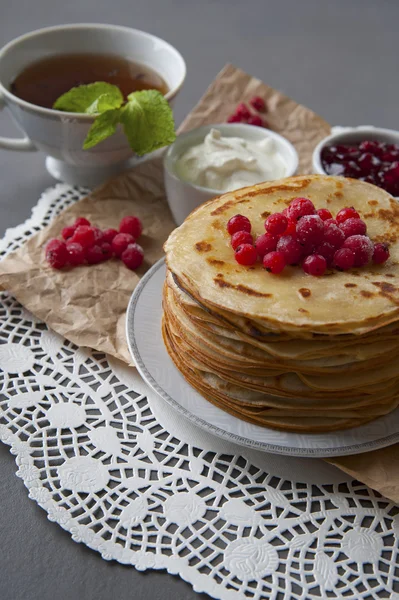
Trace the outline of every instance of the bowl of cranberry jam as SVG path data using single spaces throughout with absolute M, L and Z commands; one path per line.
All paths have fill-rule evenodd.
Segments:
M 399 197 L 399 132 L 386 129 L 375 128 L 371 127 L 345 128 L 333 128 L 333 134 L 321 141 L 315 149 L 313 156 L 313 169 L 315 173 L 355 178 L 380 187 L 395 197 Z

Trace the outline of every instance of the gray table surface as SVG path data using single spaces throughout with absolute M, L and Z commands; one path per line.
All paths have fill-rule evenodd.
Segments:
M 316 111 L 332 124 L 350 125 L 371 124 L 398 129 L 399 79 L 397 75 L 397 28 L 399 21 L 399 0 L 173 0 L 29 0 L 0 0 L 0 46 L 17 36 L 33 29 L 56 24 L 78 22 L 96 22 L 121 24 L 149 31 L 176 45 L 187 61 L 188 73 L 186 83 L 177 100 L 176 117 L 178 123 L 199 98 L 209 83 L 226 62 L 232 62 Z M 20 479 L 16 478 L 14 459 L 4 446 L 0 446 L 0 523 L 1 541 L 0 564 L 0 599 L 5 600 L 97 600 L 114 599 L 185 600 L 209 597 L 193 593 L 191 587 L 178 578 L 159 572 L 140 573 L 131 568 L 103 561 L 97 553 L 71 541 L 70 535 L 46 519 L 44 512 L 29 499 Z M 54 183 L 44 169 L 43 155 L 0 151 L 0 237 L 6 228 L 19 224 L 29 216 L 42 191 Z M 0 116 L 0 135 L 18 134 L 4 111 Z

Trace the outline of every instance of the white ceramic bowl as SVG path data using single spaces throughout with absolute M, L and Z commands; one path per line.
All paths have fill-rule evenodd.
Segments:
M 399 144 L 399 131 L 371 126 L 345 127 L 341 127 L 337 126 L 332 128 L 330 135 L 321 140 L 314 150 L 312 158 L 313 170 L 314 174 L 326 174 L 321 161 L 321 152 L 325 146 L 356 143 L 365 140 L 374 140 L 391 143 Z
M 245 124 L 217 124 L 205 125 L 178 136 L 175 142 L 168 148 L 164 160 L 165 187 L 168 203 L 175 221 L 179 226 L 193 210 L 205 201 L 222 194 L 220 190 L 199 186 L 182 180 L 176 173 L 176 161 L 187 149 L 202 142 L 211 129 L 218 129 L 224 137 L 240 137 L 252 141 L 260 141 L 266 138 L 273 138 L 287 168 L 286 177 L 295 175 L 298 165 L 298 155 L 292 144 L 284 137 L 268 129 Z
M 169 89 L 165 97 L 171 105 L 182 86 L 186 75 L 186 68 L 184 60 L 178 51 L 166 41 L 145 32 L 126 27 L 100 24 L 74 24 L 46 28 L 31 32 L 15 39 L 0 49 L 0 110 L 5 105 L 27 137 L 20 139 L 0 138 L 0 149 L 24 151 L 40 150 L 47 155 L 46 166 L 52 175 L 71 184 L 92 186 L 99 183 L 122 169 L 133 154 L 126 137 L 119 126 L 117 133 L 89 150 L 82 150 L 83 143 L 95 117 L 90 115 L 66 112 L 45 108 L 31 104 L 14 95 L 9 88 L 15 76 L 32 63 L 50 55 L 76 53 L 98 53 L 115 55 L 135 61 L 153 69 L 163 77 Z

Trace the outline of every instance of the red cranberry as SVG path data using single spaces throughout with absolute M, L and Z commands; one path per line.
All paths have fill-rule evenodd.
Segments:
M 103 241 L 111 244 L 114 238 L 118 233 L 119 232 L 115 229 L 110 228 L 103 231 Z
M 248 218 L 240 214 L 234 216 L 228 221 L 227 226 L 227 232 L 231 235 L 239 231 L 244 231 L 251 232 L 251 224 Z
M 284 233 L 287 228 L 288 220 L 286 216 L 281 213 L 275 213 L 267 217 L 264 224 L 266 231 L 272 235 L 279 235 Z
M 135 243 L 135 239 L 129 234 L 123 233 L 119 233 L 113 239 L 111 244 L 112 250 L 116 257 L 120 257 L 123 252 L 129 244 Z
M 258 255 L 262 258 L 266 254 L 272 251 L 276 250 L 278 240 L 278 236 L 273 236 L 268 233 L 259 236 L 256 241 L 255 245 Z
M 110 243 L 105 241 L 103 241 L 100 245 L 101 250 L 103 255 L 103 260 L 105 261 L 111 258 L 112 258 L 113 254 L 112 247 Z
M 250 116 L 247 120 L 247 123 L 250 125 L 258 126 L 259 127 L 263 127 L 264 125 L 264 123 L 262 119 L 259 115 L 252 115 L 254 116 Z
M 314 254 L 307 257 L 303 263 L 303 268 L 304 272 L 310 275 L 315 276 L 321 276 L 325 273 L 327 266 L 326 260 L 322 255 Z
M 354 267 L 361 267 L 367 265 L 371 259 L 374 251 L 374 247 L 372 241 L 367 236 L 361 235 L 355 235 L 346 239 L 343 245 L 344 248 L 349 248 L 355 254 Z
M 83 264 L 85 260 L 85 251 L 82 245 L 78 243 L 67 242 L 66 246 L 68 255 L 67 262 L 73 266 L 77 266 Z
M 67 240 L 72 237 L 75 231 L 75 226 L 68 226 L 64 228 L 63 227 L 61 234 L 64 240 Z
M 378 243 L 374 245 L 374 250 L 372 258 L 374 263 L 377 264 L 382 264 L 386 262 L 389 258 L 390 254 L 389 249 L 387 244 L 382 243 Z
M 335 252 L 333 262 L 334 266 L 338 269 L 344 271 L 348 270 L 354 266 L 355 256 L 354 252 L 348 248 L 341 248 Z
M 259 96 L 254 96 L 250 101 L 251 106 L 256 110 L 259 112 L 266 112 L 266 104 L 263 98 Z
M 77 218 L 74 224 L 75 229 L 79 226 L 90 226 L 91 224 L 89 220 L 83 217 L 78 217 L 80 218 Z
M 324 234 L 324 223 L 318 215 L 306 215 L 300 219 L 296 227 L 298 242 L 305 243 L 309 242 L 313 244 L 319 244 L 323 240 Z
M 68 255 L 66 246 L 65 242 L 57 239 L 52 239 L 47 243 L 45 250 L 46 258 L 51 267 L 55 269 L 60 269 L 64 267 L 67 263 L 68 259 Z
M 102 250 L 100 246 L 96 244 L 86 249 L 86 259 L 88 263 L 88 264 L 92 265 L 97 264 L 103 262 L 104 258 Z
M 103 233 L 101 229 L 97 227 L 93 227 L 92 225 L 91 229 L 92 228 L 94 235 L 94 245 L 99 245 L 104 241 L 103 237 Z
M 81 244 L 85 249 L 93 245 L 95 240 L 95 235 L 92 227 L 87 225 L 79 225 L 76 229 L 73 236 L 68 239 L 72 242 Z
M 290 204 L 288 208 L 288 215 L 291 220 L 296 221 L 303 217 L 307 215 L 314 215 L 316 211 L 314 205 L 309 199 L 305 198 L 298 197 L 293 200 Z
M 235 114 L 244 119 L 246 120 L 251 117 L 251 113 L 245 103 L 241 103 L 236 107 Z
M 122 254 L 121 258 L 124 263 L 129 269 L 134 270 L 138 268 L 142 263 L 144 259 L 144 253 L 143 249 L 139 244 L 135 243 L 130 243 L 127 247 Z
M 138 217 L 134 216 L 125 216 L 121 221 L 119 227 L 119 233 L 126 233 L 132 235 L 136 241 L 140 237 L 143 228 L 141 221 Z
M 286 236 L 282 236 L 278 241 L 276 248 L 277 251 L 283 253 L 286 263 L 290 265 L 299 264 L 300 260 L 302 256 L 302 248 L 298 241 L 292 236 L 288 235 Z
M 367 227 L 366 223 L 362 220 L 358 218 L 350 218 L 342 222 L 339 227 L 344 234 L 346 238 L 356 235 L 365 235 L 367 231 Z
M 284 231 L 284 235 L 291 235 L 295 236 L 296 234 L 296 222 L 290 219 L 288 221 L 286 230 Z
M 327 219 L 324 221 L 325 227 L 326 227 L 331 224 L 338 225 L 338 223 L 336 219 L 334 218 L 330 218 L 332 219 Z
M 330 211 L 327 209 L 323 208 L 317 210 L 316 213 L 323 221 L 325 221 L 329 219 L 332 219 L 332 215 Z
M 235 258 L 237 262 L 241 265 L 248 266 L 255 264 L 257 260 L 257 251 L 255 247 L 251 244 L 243 244 L 236 249 L 235 254 Z
M 330 244 L 336 249 L 341 247 L 345 239 L 345 235 L 337 225 L 333 223 L 326 225 L 327 221 L 325 221 L 324 236 L 324 241 Z
M 334 255 L 336 251 L 336 247 L 335 249 L 330 243 L 324 242 L 318 246 L 314 252 L 316 254 L 324 257 L 328 266 L 331 266 L 333 262 Z
M 253 244 L 253 240 L 252 236 L 249 232 L 243 231 L 239 231 L 232 235 L 231 240 L 231 245 L 234 251 L 239 246 L 243 244 Z
M 283 253 L 276 251 L 272 251 L 265 255 L 263 259 L 263 265 L 265 269 L 269 272 L 273 274 L 278 274 L 283 271 L 286 265 L 285 258 Z
M 358 212 L 353 208 L 355 207 L 345 207 L 338 212 L 336 216 L 336 219 L 339 224 L 350 218 L 360 218 L 360 216 Z
M 229 123 L 239 123 L 243 121 L 244 120 L 240 115 L 236 114 L 231 114 L 233 115 L 228 116 L 227 121 Z

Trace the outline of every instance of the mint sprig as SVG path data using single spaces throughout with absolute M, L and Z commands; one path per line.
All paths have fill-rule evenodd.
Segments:
M 122 94 L 118 87 L 105 82 L 97 82 L 92 84 L 84 85 L 73 88 L 56 100 L 52 108 L 64 111 L 98 115 L 90 129 L 83 145 L 83 149 L 89 149 L 106 139 L 115 133 L 118 125 L 121 124 L 133 151 L 140 156 L 172 143 L 176 139 L 173 114 L 169 105 L 162 94 L 156 90 L 144 90 L 131 93 L 125 103 Z

